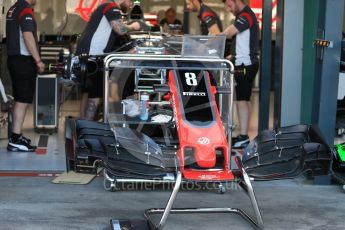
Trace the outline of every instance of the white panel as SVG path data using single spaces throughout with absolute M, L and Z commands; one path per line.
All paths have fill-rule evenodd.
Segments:
M 302 66 L 303 34 L 304 8 L 304 1 L 296 0 L 285 1 L 284 13 L 287 17 L 284 18 L 284 32 L 283 57 L 282 80 L 282 90 L 281 113 L 281 122 L 282 126 L 291 125 L 300 123 L 301 103 Z M 293 15 L 293 17 L 289 17 L 289 15 Z

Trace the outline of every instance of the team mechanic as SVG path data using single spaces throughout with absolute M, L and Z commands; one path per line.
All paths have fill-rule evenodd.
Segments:
M 37 43 L 37 25 L 35 21 L 32 7 L 36 5 L 36 0 L 18 0 L 8 11 L 6 17 L 6 32 L 7 50 L 8 56 L 7 63 L 12 82 L 14 101 L 13 112 L 12 110 L 13 117 L 12 134 L 9 138 L 9 142 L 7 148 L 10 151 L 35 151 L 36 146 L 31 145 L 31 140 L 22 135 L 22 128 L 28 106 L 32 103 L 35 89 L 35 82 L 38 72 L 41 73 L 45 70 L 45 65 L 41 60 L 39 55 Z
M 219 34 L 222 30 L 222 24 L 218 16 L 211 8 L 204 4 L 202 0 L 186 0 L 186 6 L 189 11 L 194 12 L 199 12 L 198 17 L 200 21 L 200 26 L 201 34 L 204 35 L 212 35 Z
M 100 5 L 93 13 L 78 44 L 77 48 L 76 55 L 86 54 L 91 55 L 100 55 L 106 53 L 111 52 L 114 43 L 119 36 L 125 35 L 128 31 L 132 31 L 144 29 L 148 27 L 145 23 L 136 21 L 128 25 L 123 22 L 121 12 L 126 13 L 133 5 L 132 0 L 118 0 L 116 1 L 108 1 Z M 92 120 L 94 120 L 103 95 L 103 71 L 98 71 L 94 74 L 89 75 L 86 84 L 83 88 L 83 96 L 80 109 L 80 117 Z
M 252 86 L 259 67 L 259 61 L 258 57 L 259 53 L 259 28 L 258 21 L 255 14 L 248 5 L 244 4 L 244 0 L 222 0 L 226 5 L 227 9 L 236 16 L 234 24 L 227 27 L 221 34 L 225 35 L 229 38 L 233 38 L 231 45 L 230 59 L 235 65 L 235 70 L 240 70 L 235 72 L 234 78 L 236 82 L 235 91 L 236 89 L 236 104 L 240 127 L 240 134 L 232 140 L 233 148 L 244 148 L 249 142 L 248 132 L 250 117 L 250 110 L 251 108 L 250 99 L 252 91 Z

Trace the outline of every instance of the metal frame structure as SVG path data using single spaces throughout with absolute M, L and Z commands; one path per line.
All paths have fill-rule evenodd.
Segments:
M 242 166 L 240 158 L 236 157 L 235 159 L 238 169 L 231 171 L 231 161 L 229 161 L 228 174 L 232 175 L 232 179 L 228 179 L 219 180 L 211 179 L 211 181 L 220 183 L 227 182 L 237 182 L 249 197 L 254 210 L 256 220 L 252 218 L 245 212 L 240 209 L 234 208 L 194 208 L 174 209 L 172 208 L 181 185 L 185 181 L 192 181 L 189 179 L 183 180 L 184 176 L 179 167 L 178 161 L 175 157 L 176 167 L 175 178 L 157 180 L 153 179 L 117 179 L 111 178 L 106 169 L 104 172 L 104 186 L 106 190 L 113 190 L 116 186 L 116 182 L 153 183 L 175 183 L 173 190 L 165 208 L 154 208 L 146 210 L 144 215 L 148 222 L 151 229 L 163 229 L 164 226 L 170 213 L 175 214 L 206 213 L 232 213 L 240 215 L 243 219 L 250 223 L 255 229 L 263 229 L 263 222 L 250 180 Z M 105 69 L 104 78 L 104 121 L 111 123 L 112 121 L 108 119 L 108 104 L 109 82 L 110 70 L 115 67 L 141 69 L 145 68 L 176 69 L 190 69 L 191 67 L 177 65 L 177 62 L 191 62 L 205 63 L 205 66 L 193 67 L 193 69 L 206 69 L 210 71 L 215 70 L 223 72 L 221 75 L 220 86 L 227 83 L 230 87 L 229 100 L 229 104 L 227 116 L 228 120 L 226 128 L 228 138 L 229 150 L 228 155 L 230 158 L 231 148 L 232 124 L 233 92 L 233 79 L 232 74 L 234 70 L 233 64 L 229 61 L 225 59 L 210 58 L 190 57 L 159 55 L 144 55 L 122 54 L 110 54 L 104 58 L 104 65 Z M 163 214 L 158 225 L 153 224 L 151 216 L 155 214 Z M 161 65 L 168 61 L 171 65 Z M 222 97 L 220 97 L 220 104 L 222 104 Z M 213 169 L 208 169 L 211 174 Z M 206 174 L 209 171 L 205 170 Z
M 222 71 L 220 76 L 221 78 L 219 84 L 220 86 L 224 86 L 224 85 L 228 79 L 228 83 L 233 88 L 233 77 L 230 76 L 234 70 L 233 64 L 227 59 L 213 58 L 187 57 L 183 57 L 179 55 L 146 55 L 120 54 L 116 53 L 107 55 L 104 59 L 104 70 L 105 68 L 104 77 L 104 93 L 103 97 L 104 105 L 104 114 L 103 121 L 111 123 L 108 119 L 109 111 L 108 103 L 110 70 L 113 68 L 131 68 L 140 69 L 159 68 L 163 70 L 182 69 L 190 69 L 190 67 L 183 67 L 177 66 L 177 62 L 201 62 L 209 64 L 211 66 L 203 67 L 193 67 L 193 69 L 202 69 L 211 71 L 214 70 L 218 71 Z M 226 131 L 228 131 L 229 149 L 231 149 L 231 146 L 233 112 L 233 90 L 232 88 L 229 97 L 229 103 L 227 117 L 227 126 Z M 222 106 L 223 102 L 223 98 L 221 94 L 219 99 L 220 109 L 220 114 L 223 114 L 223 110 Z M 161 66 L 161 63 L 165 61 L 166 62 L 171 62 L 172 66 Z M 140 62 L 150 62 L 149 65 L 144 65 Z M 224 72 L 229 71 L 228 77 Z
M 213 68 L 208 68 L 208 70 L 214 70 L 229 71 L 227 70 L 233 71 L 234 69 L 233 64 L 229 60 L 216 58 L 185 57 L 181 57 L 180 55 L 152 55 L 154 54 L 146 55 L 120 54 L 116 53 L 107 55 L 104 59 L 104 70 L 105 68 L 104 77 L 104 98 L 103 96 L 104 104 L 104 121 L 107 121 L 108 109 L 108 104 L 109 84 L 109 79 L 110 75 L 109 72 L 112 67 L 114 68 L 118 67 L 125 68 L 134 68 L 138 69 L 149 68 L 159 68 L 163 70 L 170 69 L 188 69 L 188 67 L 168 66 L 148 66 L 139 64 L 142 61 L 154 61 L 158 63 L 165 61 L 172 61 L 170 62 L 182 61 L 193 62 L 193 61 L 209 63 L 222 63 L 223 67 Z M 230 110 L 228 116 L 228 120 L 232 121 L 233 95 L 232 91 L 229 100 L 229 108 Z M 218 85 L 223 86 L 226 77 L 222 73 L 221 78 L 222 78 Z M 223 109 L 222 108 L 222 97 L 220 97 L 220 113 Z M 129 62 L 136 62 L 137 66 L 130 65 Z M 117 61 L 123 61 L 128 63 L 120 63 L 122 64 L 114 63 Z M 230 78 L 230 83 L 232 87 L 233 84 L 233 78 Z M 232 130 L 232 127 L 228 127 L 228 130 Z
M 255 220 L 242 210 L 237 208 L 199 208 L 183 208 L 173 209 L 172 206 L 175 201 L 182 182 L 182 175 L 178 170 L 175 185 L 165 208 L 154 208 L 145 210 L 144 214 L 152 229 L 163 229 L 166 223 L 169 214 L 184 214 L 207 213 L 231 213 L 236 214 L 240 216 L 245 220 L 251 224 L 255 229 L 263 229 L 264 227 L 263 222 L 259 208 L 255 196 L 253 188 L 250 181 L 249 177 L 243 168 L 239 157 L 236 157 L 236 162 L 238 165 L 239 170 L 236 172 L 236 176 L 237 182 L 249 197 L 254 211 L 256 220 Z M 151 217 L 151 216 L 155 214 L 162 214 L 161 218 L 158 225 L 153 223 Z

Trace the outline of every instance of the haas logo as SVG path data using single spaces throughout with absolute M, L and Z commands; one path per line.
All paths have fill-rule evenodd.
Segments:
M 209 138 L 205 137 L 199 137 L 197 142 L 201 144 L 202 145 L 206 145 L 210 144 L 210 142 Z
M 79 0 L 79 4 L 75 10 L 75 11 L 79 13 L 80 17 L 84 20 L 88 22 L 92 13 L 96 8 L 99 5 L 105 2 L 107 0 L 93 0 L 89 1 L 85 0 Z

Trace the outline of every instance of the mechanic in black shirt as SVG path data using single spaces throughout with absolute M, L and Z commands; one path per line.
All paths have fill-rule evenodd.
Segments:
M 244 0 L 222 0 L 225 4 L 227 8 L 236 18 L 234 23 L 226 28 L 221 34 L 227 36 L 227 38 L 232 38 L 231 49 L 231 54 L 229 58 L 235 65 L 235 70 L 242 70 L 240 71 L 235 71 L 234 77 L 236 84 L 235 88 L 236 96 L 236 103 L 237 111 L 240 127 L 240 134 L 232 140 L 233 148 L 241 148 L 246 147 L 249 142 L 249 138 L 248 134 L 250 117 L 251 105 L 250 101 L 253 83 L 259 67 L 259 25 L 255 14 L 249 6 L 245 4 Z
M 35 89 L 35 81 L 38 73 L 42 73 L 46 67 L 40 58 L 37 43 L 37 28 L 32 7 L 36 4 L 36 0 L 18 0 L 15 4 L 11 6 L 6 15 L 6 35 L 8 59 L 7 63 L 12 82 L 14 101 L 13 112 L 12 110 L 13 117 L 12 134 L 9 138 L 9 142 L 7 148 L 10 151 L 27 151 L 25 152 L 35 151 L 36 146 L 31 145 L 31 140 L 22 135 L 22 128 L 28 106 L 32 103 Z
M 133 5 L 132 0 L 116 0 L 114 1 L 108 1 L 102 4 L 94 11 L 78 44 L 77 48 L 76 55 L 84 54 L 93 55 L 99 55 L 113 51 L 112 50 L 113 45 L 118 36 L 124 35 L 129 31 L 141 30 L 147 24 L 136 21 L 128 25 L 123 22 L 121 12 L 126 13 Z M 92 120 L 96 118 L 97 113 L 103 94 L 103 72 L 98 70 L 95 74 L 89 75 L 86 84 L 83 88 L 83 97 L 81 102 L 80 117 Z
M 198 17 L 200 21 L 200 26 L 201 34 L 204 35 L 214 35 L 219 34 L 222 30 L 222 24 L 217 14 L 209 7 L 202 2 L 202 0 L 186 0 L 187 9 L 192 12 L 199 12 Z

